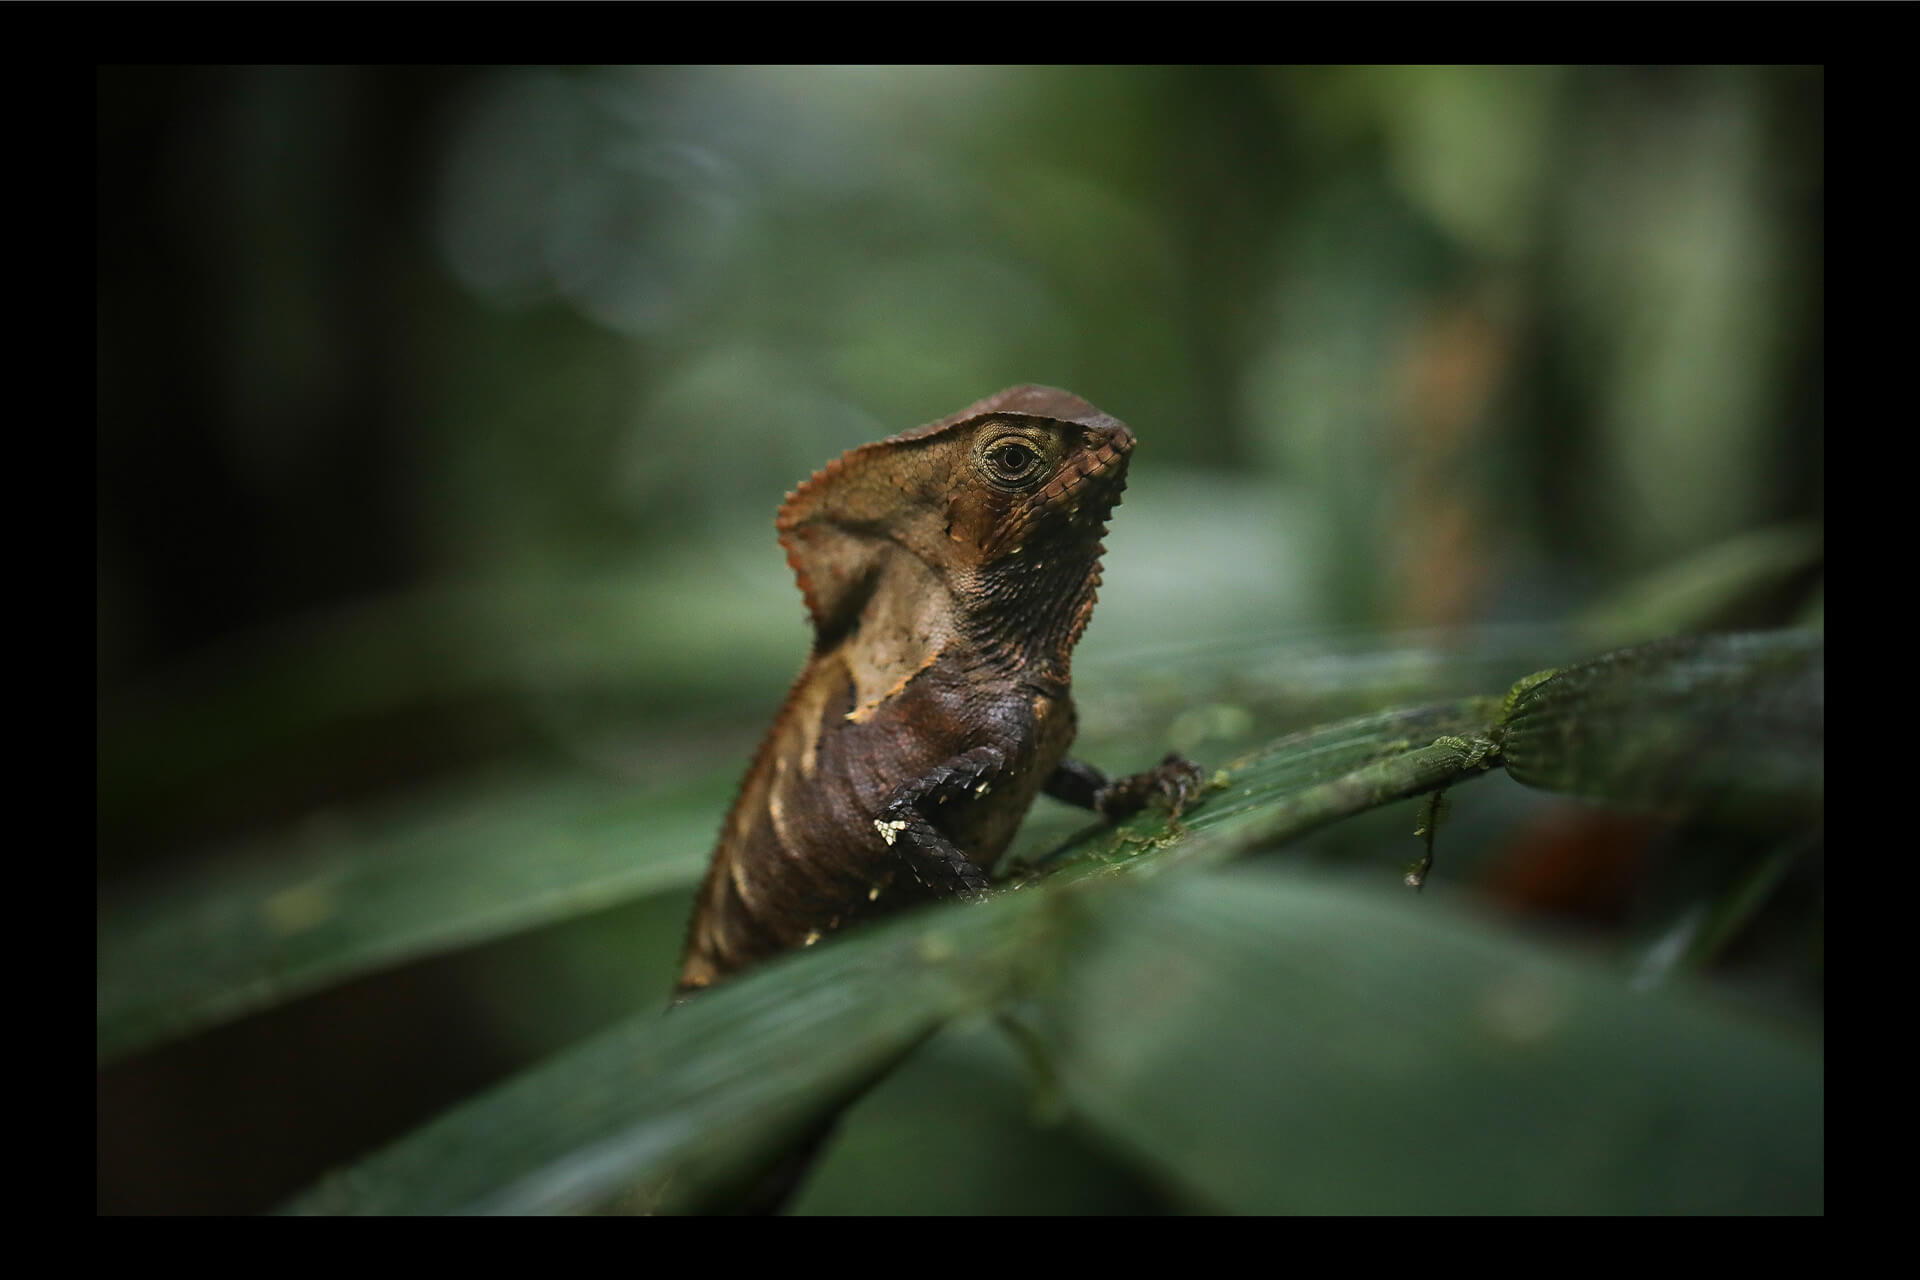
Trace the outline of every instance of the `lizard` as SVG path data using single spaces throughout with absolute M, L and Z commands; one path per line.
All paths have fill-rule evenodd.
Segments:
M 720 832 L 688 929 L 676 999 L 857 923 L 932 900 L 978 898 L 1027 809 L 1040 791 L 1116 820 L 1159 798 L 1176 816 L 1202 783 L 1198 767 L 1171 753 L 1156 768 L 1117 779 L 1066 755 L 1076 731 L 1069 662 L 1095 605 L 1107 520 L 1124 487 L 1134 437 L 1127 425 L 1067 391 L 1031 385 L 1004 389 L 948 417 L 848 451 L 786 495 L 775 525 L 813 626 L 813 650 L 755 756 Z

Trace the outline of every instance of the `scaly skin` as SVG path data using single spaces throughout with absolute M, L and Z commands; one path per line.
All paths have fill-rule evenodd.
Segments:
M 1176 809 L 1199 787 L 1199 769 L 1174 755 L 1155 770 L 1116 781 L 1065 756 L 1075 732 L 1069 661 L 1095 603 L 1106 519 L 1122 492 L 1133 436 L 1125 425 L 1064 391 L 1027 385 L 1000 392 L 944 420 L 850 451 L 788 495 L 776 524 L 816 630 L 813 652 L 755 758 L 726 820 L 692 919 L 678 989 L 684 995 L 852 924 L 932 899 L 977 896 L 1039 790 L 1117 818 L 1161 795 Z

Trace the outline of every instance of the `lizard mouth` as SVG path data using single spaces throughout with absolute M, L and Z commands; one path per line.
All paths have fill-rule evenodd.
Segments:
M 1070 506 L 1087 498 L 1105 495 L 1117 502 L 1118 491 L 1123 487 L 1127 460 L 1134 443 L 1132 433 L 1117 427 L 1102 434 L 1106 437 L 1096 442 L 1090 439 L 1088 445 L 1067 458 L 1060 469 L 1032 499 L 1032 505 L 1050 506 L 1064 503 Z

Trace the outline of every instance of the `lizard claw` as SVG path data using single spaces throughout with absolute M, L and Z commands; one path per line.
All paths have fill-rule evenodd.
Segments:
M 1169 753 L 1152 773 L 1155 780 L 1155 795 L 1166 804 L 1171 819 L 1177 821 L 1189 803 L 1198 798 L 1205 788 L 1205 774 L 1201 768 L 1178 753 Z
M 1105 818 L 1115 820 L 1129 816 L 1150 803 L 1156 803 L 1167 810 L 1171 819 L 1177 820 L 1187 807 L 1204 790 L 1205 776 L 1201 768 L 1177 753 L 1169 753 L 1156 768 L 1113 781 L 1097 795 L 1095 807 Z

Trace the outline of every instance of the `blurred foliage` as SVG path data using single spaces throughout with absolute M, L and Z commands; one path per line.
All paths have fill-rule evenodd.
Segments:
M 103 1211 L 261 1210 L 472 1093 L 665 997 L 686 899 L 732 785 L 806 648 L 800 606 L 770 532 L 780 495 L 834 454 L 1024 380 L 1067 386 L 1132 424 L 1141 440 L 1079 669 L 1085 756 L 1124 770 L 1175 746 L 1212 765 L 1309 726 L 1437 699 L 1497 694 L 1519 675 L 1660 635 L 1819 620 L 1823 514 L 1823 72 L 1818 68 L 287 68 L 101 69 L 97 76 L 97 871 L 100 881 L 99 1206 Z M 1460 793 L 1422 909 L 1479 903 L 1580 934 L 1638 976 L 1705 972 L 1771 1017 L 1818 1029 L 1822 903 L 1817 839 L 1543 800 L 1503 781 Z M 935 1037 L 852 1114 L 801 1208 L 912 1208 L 918 1132 L 984 1186 L 1016 1165 L 1060 1170 L 1072 1187 L 1025 1201 L 1034 1208 L 1330 1207 L 1338 1201 L 1204 1199 L 1072 1126 L 1035 1131 L 1001 1040 L 958 1030 Z M 1391 878 L 1414 853 L 1399 807 L 1343 820 L 1272 857 Z M 969 1078 L 977 1139 L 900 1092 L 943 1064 Z M 1080 817 L 1043 806 L 1022 838 L 1027 857 L 1070 838 Z M 1143 916 L 1228 910 L 1197 886 Z M 178 964 L 179 929 L 196 921 L 219 946 Z M 1766 764 L 1801 780 L 1818 731 Z M 1586 701 L 1575 720 L 1616 725 L 1639 710 Z M 1152 1074 L 1108 1081 L 1119 1103 Z

